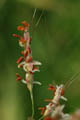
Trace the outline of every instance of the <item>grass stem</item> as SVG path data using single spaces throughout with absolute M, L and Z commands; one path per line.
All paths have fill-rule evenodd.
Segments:
M 34 104 L 33 93 L 34 92 L 30 91 L 31 100 L 32 104 L 32 118 L 34 118 Z

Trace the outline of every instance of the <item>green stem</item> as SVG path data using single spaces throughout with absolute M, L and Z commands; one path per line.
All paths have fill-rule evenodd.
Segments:
M 31 100 L 32 104 L 32 118 L 34 118 L 34 104 L 33 93 L 34 92 L 30 91 Z
M 45 117 L 43 115 L 41 118 L 38 119 L 41 120 Z

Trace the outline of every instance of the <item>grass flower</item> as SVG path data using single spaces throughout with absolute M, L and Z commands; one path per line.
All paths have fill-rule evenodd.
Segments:
M 42 64 L 41 63 L 37 61 L 33 60 L 32 54 L 31 45 L 32 38 L 30 36 L 29 29 L 30 25 L 25 21 L 23 21 L 22 24 L 22 26 L 18 26 L 18 31 L 22 31 L 23 32 L 23 36 L 17 35 L 18 34 L 13 34 L 13 36 L 18 38 L 19 40 L 19 45 L 24 49 L 21 51 L 21 55 L 19 59 L 17 60 L 18 68 L 23 68 L 23 69 L 25 73 L 25 78 L 22 78 L 18 73 L 16 74 L 17 78 L 17 81 L 20 81 L 27 85 L 28 90 L 30 91 L 32 103 L 32 116 L 34 116 L 34 110 L 33 95 L 32 91 L 33 87 L 33 84 L 37 84 L 41 85 L 41 83 L 37 81 L 34 81 L 34 74 L 35 72 L 39 72 L 40 71 L 38 66 Z
M 45 119 L 43 120 L 60 120 L 59 118 L 61 118 L 64 120 L 68 120 L 66 119 L 63 119 L 68 117 L 70 116 L 68 114 L 64 114 L 63 111 L 64 106 L 61 106 L 60 103 L 60 99 L 64 99 L 63 100 L 67 101 L 67 98 L 64 97 L 64 85 L 61 84 L 60 86 L 56 86 L 56 87 L 52 85 L 50 85 L 49 90 L 52 90 L 54 93 L 54 95 L 52 99 L 45 99 L 47 100 L 44 100 L 49 102 L 49 104 L 42 108 L 38 108 L 42 110 L 41 114 L 43 115 L 41 119 L 40 117 L 40 120 L 43 118 Z

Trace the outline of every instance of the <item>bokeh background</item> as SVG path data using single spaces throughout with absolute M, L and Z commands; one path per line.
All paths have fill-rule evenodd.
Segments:
M 34 88 L 35 113 L 35 119 L 37 120 L 40 116 L 40 112 L 38 109 L 38 107 L 48 104 L 44 102 L 44 99 L 52 97 L 52 93 L 48 91 L 48 84 L 62 84 L 60 83 L 66 84 L 66 83 L 72 76 L 78 72 L 80 72 L 80 0 L 0 0 L 0 120 L 27 120 L 27 119 L 31 114 L 31 102 L 29 94 L 29 92 L 26 87 L 26 86 L 21 83 L 17 83 L 15 74 L 20 70 L 17 69 L 17 65 L 16 62 L 20 55 L 21 48 L 19 47 L 17 39 L 13 38 L 12 35 L 13 33 L 17 33 L 17 26 L 24 20 L 31 22 L 31 21 L 35 7 L 37 10 L 36 15 L 33 21 L 34 24 L 30 28 L 33 29 L 33 36 L 32 47 L 33 55 L 34 59 L 42 62 L 42 64 L 41 69 L 40 67 L 41 72 L 35 74 L 35 80 L 41 81 L 42 85 L 43 86 L 39 86 L 35 85 Z M 78 77 L 69 88 L 65 90 L 65 95 L 68 99 L 68 102 L 63 104 L 67 105 L 66 106 L 64 111 L 70 113 L 75 111 L 76 109 L 80 108 L 80 76 L 78 76 Z M 37 27 L 35 29 L 35 25 L 37 21 L 42 13 L 43 9 L 44 10 L 43 14 L 39 23 Z

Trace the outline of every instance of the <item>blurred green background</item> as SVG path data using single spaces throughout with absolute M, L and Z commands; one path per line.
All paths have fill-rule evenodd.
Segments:
M 37 120 L 40 116 L 40 111 L 38 111 L 38 107 L 43 106 L 48 103 L 44 103 L 44 99 L 52 97 L 52 93 L 48 91 L 48 84 L 62 84 L 60 83 L 66 84 L 67 81 L 76 73 L 80 71 L 80 0 L 0 0 L 0 120 L 27 120 L 27 119 L 31 114 L 31 102 L 29 94 L 29 92 L 26 87 L 26 86 L 21 83 L 17 83 L 16 80 L 16 72 L 21 71 L 17 69 L 17 65 L 16 62 L 20 55 L 21 48 L 19 47 L 17 39 L 13 38 L 12 35 L 13 33 L 17 33 L 17 26 L 24 20 L 30 22 L 35 8 L 37 8 L 36 16 L 35 17 L 33 22 L 34 22 L 33 26 L 31 26 L 31 29 L 33 29 L 38 19 L 42 13 L 43 9 L 45 11 L 44 12 L 38 26 L 36 28 L 32 37 L 33 37 L 32 46 L 33 55 L 34 59 L 42 62 L 42 65 L 40 69 L 42 71 L 39 73 L 35 73 L 35 80 L 42 82 L 42 86 L 39 86 L 35 85 L 34 88 L 35 113 L 35 119 Z M 66 112 L 70 113 L 74 111 L 80 107 L 80 75 L 69 88 L 65 90 L 65 95 L 68 99 L 65 110 Z

